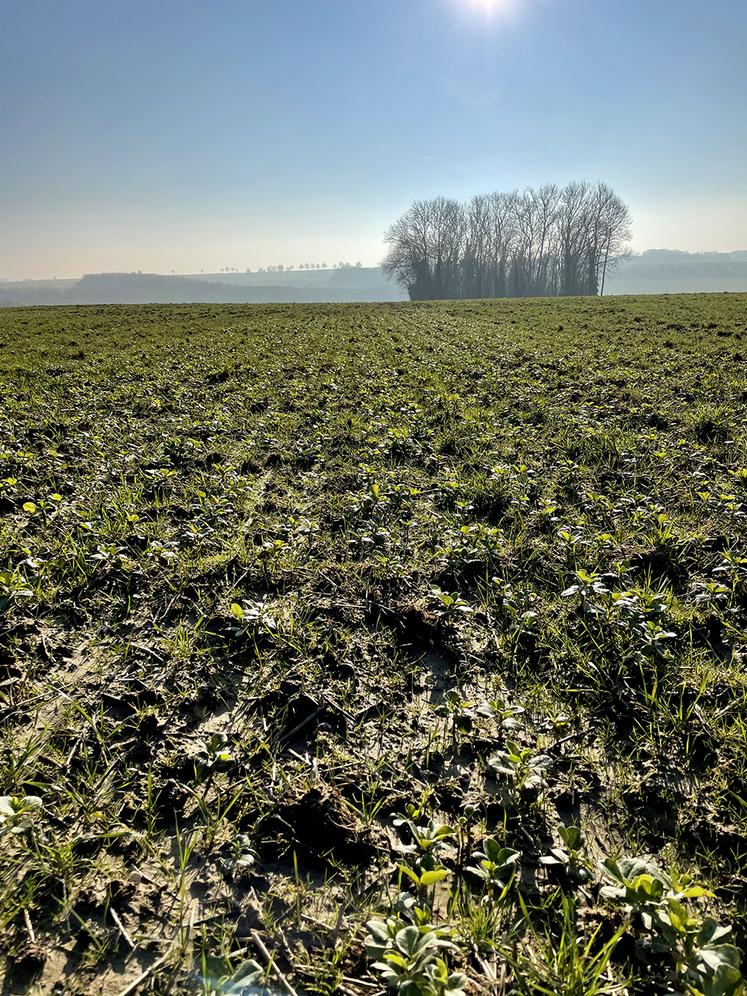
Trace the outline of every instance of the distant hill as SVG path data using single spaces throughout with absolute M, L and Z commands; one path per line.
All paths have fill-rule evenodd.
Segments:
M 135 273 L 88 274 L 79 280 L 0 281 L 0 306 L 74 304 L 201 303 L 261 303 L 368 302 L 405 300 L 406 294 L 377 267 L 344 267 L 324 270 L 289 270 L 267 273 L 220 273 L 182 276 Z M 747 250 L 727 253 L 693 253 L 654 249 L 628 258 L 608 277 L 605 293 L 614 294 L 679 293 L 684 292 L 747 291 Z
M 685 292 L 747 291 L 747 251 L 738 251 L 727 253 L 690 253 L 672 250 L 653 249 L 631 257 L 621 263 L 614 273 L 608 278 L 606 292 L 613 294 L 674 293 Z
M 0 305 L 59 304 L 218 303 L 268 303 L 367 302 L 401 300 L 407 295 L 386 277 L 379 268 L 350 268 L 322 271 L 287 271 L 267 273 L 238 274 L 234 273 L 184 276 L 132 273 L 89 274 L 77 281 L 28 281 L 0 284 Z

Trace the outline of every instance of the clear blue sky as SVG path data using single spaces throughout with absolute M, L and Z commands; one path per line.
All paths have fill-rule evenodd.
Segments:
M 2 0 L 0 7 L 0 276 L 65 276 L 117 268 L 186 272 L 309 261 L 379 261 L 382 230 L 415 198 L 441 193 L 455 196 L 572 178 L 609 181 L 628 202 L 634 218 L 634 248 L 747 249 L 747 0 L 127 0 Z

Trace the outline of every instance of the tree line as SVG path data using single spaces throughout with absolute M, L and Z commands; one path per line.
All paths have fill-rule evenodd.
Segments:
M 328 265 L 325 261 L 324 263 L 302 263 L 297 266 L 280 264 L 276 265 L 270 265 L 258 268 L 257 273 L 269 273 L 292 272 L 298 270 L 324 270 L 328 269 Z M 359 261 L 354 264 L 342 261 L 332 265 L 331 269 L 361 269 L 363 264 Z M 233 266 L 220 267 L 220 273 L 241 273 L 240 269 Z M 250 274 L 254 271 L 248 266 L 244 272 Z M 204 269 L 200 272 L 204 273 Z
M 260 267 L 257 271 L 258 273 L 287 272 L 291 272 L 297 270 L 324 270 L 328 269 L 328 265 L 325 261 L 324 263 L 302 263 L 297 266 L 289 265 L 272 265 L 265 267 Z M 362 268 L 363 264 L 359 261 L 354 264 L 341 261 L 332 265 L 331 269 L 347 269 Z M 251 269 L 247 267 L 246 272 L 251 273 Z
M 518 192 L 476 195 L 467 203 L 444 197 L 416 201 L 384 234 L 388 250 L 382 264 L 384 271 L 407 291 L 412 300 L 466 298 L 592 295 L 603 294 L 606 276 L 614 265 L 627 254 L 631 220 L 627 206 L 609 186 L 603 183 L 570 182 L 562 188 L 552 183 Z

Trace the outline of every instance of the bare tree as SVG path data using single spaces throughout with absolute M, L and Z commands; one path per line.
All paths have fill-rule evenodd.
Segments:
M 418 201 L 385 233 L 385 241 L 389 247 L 382 265 L 384 271 L 407 289 L 411 299 L 461 297 L 462 273 L 466 231 L 466 221 L 464 209 L 457 201 L 445 198 L 436 198 L 426 201 Z
M 384 237 L 388 249 L 382 264 L 383 271 L 407 290 L 411 299 L 416 300 L 426 297 L 431 289 L 428 256 L 428 231 L 430 224 L 430 209 L 427 201 L 417 201 L 389 228 Z
M 518 236 L 517 213 L 519 196 L 515 191 L 508 194 L 496 192 L 490 196 L 491 252 L 491 271 L 487 296 L 506 297 L 509 291 L 509 279 Z
M 601 244 L 600 255 L 599 294 L 603 296 L 606 277 L 609 272 L 630 254 L 629 242 L 631 238 L 631 226 L 632 220 L 627 206 L 607 185 L 599 184 L 600 188 L 604 188 L 603 203 L 600 225 Z
M 586 203 L 588 198 L 589 184 L 573 182 L 566 185 L 561 192 L 558 214 L 558 293 L 562 295 L 571 295 L 579 293 L 580 259 L 584 237 Z
M 385 233 L 387 252 L 382 264 L 384 271 L 406 289 L 412 299 L 474 297 L 578 295 L 603 293 L 606 274 L 625 253 L 630 234 L 630 217 L 627 207 L 607 184 L 568 183 L 562 190 L 552 183 L 518 192 L 474 196 L 467 205 L 442 197 L 416 202 Z

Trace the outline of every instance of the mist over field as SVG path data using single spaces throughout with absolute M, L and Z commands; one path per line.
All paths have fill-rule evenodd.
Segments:
M 343 269 L 305 270 L 286 269 L 282 272 L 222 273 L 193 275 L 117 274 L 93 274 L 77 280 L 0 281 L 0 305 L 13 306 L 28 304 L 184 303 L 194 302 L 217 303 L 286 303 L 394 301 L 407 299 L 407 293 L 378 267 L 349 267 Z M 652 250 L 623 260 L 609 276 L 605 290 L 606 295 L 723 292 L 747 292 L 747 252 L 693 254 L 663 250 Z

